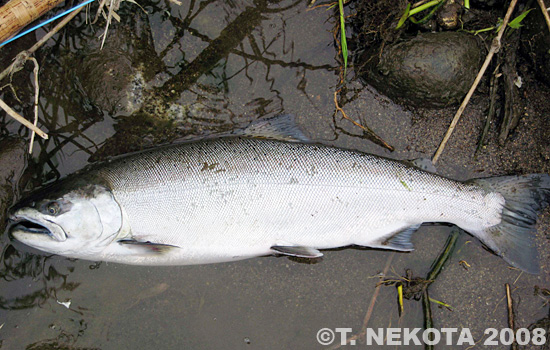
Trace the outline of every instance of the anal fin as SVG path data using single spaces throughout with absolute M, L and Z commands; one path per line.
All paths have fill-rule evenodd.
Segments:
M 271 249 L 277 253 L 284 255 L 296 257 L 307 258 L 318 258 L 324 255 L 318 250 L 310 247 L 300 246 L 272 246 Z
M 421 224 L 410 226 L 394 234 L 390 237 L 381 243 L 382 247 L 395 250 L 402 251 L 411 251 L 415 249 L 411 241 L 411 237 L 413 233 L 417 231 Z

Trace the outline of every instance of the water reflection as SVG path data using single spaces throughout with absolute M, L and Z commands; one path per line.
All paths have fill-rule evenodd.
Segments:
M 47 339 L 31 343 L 24 348 L 27 350 L 99 350 L 100 348 L 92 347 L 94 348 L 86 347 L 79 347 L 75 345 L 79 338 L 83 336 L 88 327 L 87 322 L 82 319 L 74 322 L 76 325 L 76 329 L 73 333 L 63 330 L 64 329 L 59 330 L 59 334 L 55 338 Z M 50 328 L 54 329 L 56 325 L 50 325 Z
M 82 19 L 71 22 L 63 35 L 56 36 L 42 52 L 40 112 L 44 116 L 41 120 L 50 135 L 50 140 L 37 140 L 36 170 L 42 170 L 35 183 L 50 182 L 81 168 L 88 162 L 173 141 L 186 136 L 224 132 L 257 118 L 282 113 L 285 109 L 285 92 L 280 91 L 285 76 L 299 77 L 296 86 L 306 97 L 307 76 L 315 71 L 333 72 L 335 67 L 315 59 L 294 59 L 298 50 L 287 32 L 287 20 L 281 15 L 295 9 L 303 1 L 265 1 L 234 2 L 210 1 L 191 1 L 181 7 L 158 1 L 140 2 L 147 14 L 133 5 L 120 8 L 121 22 L 111 29 L 104 49 L 100 51 L 96 27 L 88 26 Z
M 3 291 L 20 292 L 14 295 L 8 295 L 12 293 L 4 293 L 0 298 L 0 308 L 6 310 L 18 310 L 31 308 L 41 306 L 46 302 L 52 298 L 56 300 L 58 291 L 73 291 L 81 284 L 67 281 L 68 274 L 74 271 L 74 267 L 69 259 L 60 259 L 56 257 L 53 260 L 51 256 L 44 256 L 26 252 L 17 249 L 11 244 L 6 244 L 0 257 L 0 285 Z M 23 294 L 16 286 L 25 286 Z M 8 289 L 6 283 L 11 283 Z

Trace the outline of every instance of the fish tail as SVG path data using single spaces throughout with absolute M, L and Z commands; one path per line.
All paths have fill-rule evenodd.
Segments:
M 506 176 L 471 180 L 477 185 L 488 191 L 501 193 L 505 200 L 501 213 L 500 223 L 486 228 L 473 233 L 486 245 L 510 264 L 532 274 L 537 274 L 540 270 L 538 254 L 534 237 L 536 233 L 536 224 L 538 215 L 550 202 L 550 174 L 532 174 L 519 176 Z

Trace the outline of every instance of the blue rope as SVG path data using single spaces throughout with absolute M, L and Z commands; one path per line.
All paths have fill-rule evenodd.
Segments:
M 86 0 L 85 2 L 74 7 L 68 10 L 49 19 L 44 22 L 29 29 L 3 42 L 0 46 L 1 47 L 8 43 L 17 39 L 43 26 L 78 9 L 96 0 Z

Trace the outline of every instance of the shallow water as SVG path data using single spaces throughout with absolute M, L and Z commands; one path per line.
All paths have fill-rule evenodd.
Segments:
M 315 141 L 401 159 L 431 156 L 448 122 L 445 113 L 427 123 L 374 91 L 351 82 L 349 96 L 356 98 L 343 107 L 352 118 L 367 124 L 397 149 L 393 154 L 367 140 L 361 130 L 334 113 L 334 92 L 338 84 L 338 64 L 333 43 L 333 12 L 324 8 L 309 10 L 306 1 L 259 1 L 189 1 L 180 6 L 171 2 L 140 2 L 148 14 L 126 1 L 120 11 L 122 23 L 112 25 L 103 52 L 98 51 L 100 27 L 85 25 L 83 16 L 62 36 L 57 36 L 41 54 L 41 126 L 52 134 L 49 141 L 37 140 L 31 168 L 35 173 L 35 183 L 50 181 L 83 168 L 88 162 L 189 137 L 199 137 L 240 127 L 255 119 L 286 113 L 294 114 L 300 127 Z M 321 349 L 315 335 L 322 328 L 350 328 L 359 331 L 380 274 L 389 258 L 393 257 L 389 278 L 401 276 L 408 267 L 417 276 L 425 276 L 443 246 L 451 228 L 442 226 L 423 226 L 413 238 L 417 251 L 408 254 L 364 249 L 346 249 L 327 251 L 322 261 L 311 265 L 283 258 L 266 257 L 231 263 L 185 267 L 141 267 L 89 262 L 44 255 L 2 236 L 3 254 L 0 269 L 0 337 L 3 349 L 72 347 L 107 349 L 190 348 L 194 349 L 245 348 L 270 349 Z M 512 283 L 514 299 L 520 301 L 515 323 L 522 328 L 548 315 L 542 298 L 533 294 L 534 285 L 549 288 L 547 261 L 540 276 L 530 276 L 508 268 L 503 260 L 484 250 L 476 239 L 462 233 L 447 267 L 430 288 L 431 297 L 451 305 L 454 311 L 432 305 L 435 327 L 469 327 L 476 341 L 482 339 L 484 329 L 508 327 L 503 283 Z M 480 124 L 476 108 L 466 118 L 456 142 L 438 165 L 441 174 L 461 179 L 508 172 L 549 172 L 547 163 L 542 162 L 547 145 L 511 145 L 518 153 L 527 149 L 536 155 L 510 167 L 501 150 L 486 151 L 479 162 L 472 160 L 471 131 Z M 369 327 L 423 327 L 421 302 L 405 301 L 405 314 L 398 316 L 396 287 L 386 286 L 380 290 Z M 12 133 L 26 133 L 7 118 L 2 128 Z M 543 248 L 548 249 L 543 233 L 548 234 L 548 215 L 540 229 Z M 526 132 L 538 133 L 535 127 L 526 122 L 519 126 Z M 468 270 L 458 263 L 464 259 L 471 266 Z M 28 101 L 21 108 L 30 110 Z

